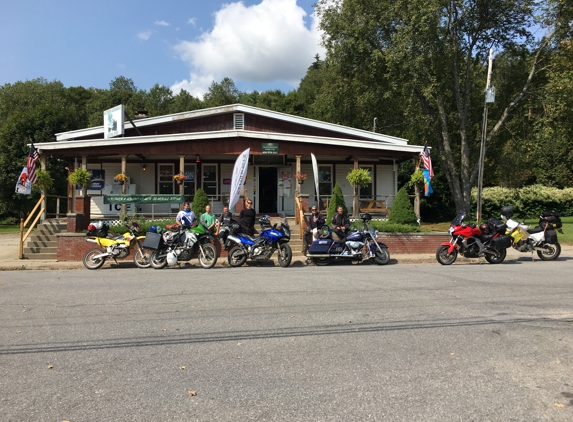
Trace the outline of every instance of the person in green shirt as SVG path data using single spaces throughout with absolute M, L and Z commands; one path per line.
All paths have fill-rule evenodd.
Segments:
M 212 235 L 213 234 L 215 229 L 216 229 L 216 224 L 217 222 L 216 217 L 211 211 L 211 207 L 210 205 L 206 205 L 205 210 L 206 212 L 201 215 L 201 221 L 205 226 L 207 228 L 207 232 Z

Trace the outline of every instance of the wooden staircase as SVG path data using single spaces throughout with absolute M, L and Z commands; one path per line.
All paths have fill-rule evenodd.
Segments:
M 33 232 L 29 236 L 24 245 L 23 251 L 25 259 L 44 260 L 57 260 L 57 234 L 63 232 L 67 231 L 67 225 L 63 220 L 51 219 L 38 224 Z

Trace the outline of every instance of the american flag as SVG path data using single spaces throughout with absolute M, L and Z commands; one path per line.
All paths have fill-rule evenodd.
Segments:
M 30 149 L 26 165 L 28 174 L 28 179 L 31 185 L 37 182 L 36 170 L 36 162 L 39 157 L 37 150 L 32 143 Z
M 429 149 L 427 145 L 426 144 L 422 153 L 422 159 L 424 167 L 424 168 L 428 170 L 429 172 L 430 177 L 434 177 L 434 174 Z

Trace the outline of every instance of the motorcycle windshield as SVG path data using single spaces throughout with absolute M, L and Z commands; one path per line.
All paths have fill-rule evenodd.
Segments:
M 465 217 L 465 211 L 459 211 L 459 212 L 456 217 L 452 220 L 451 225 L 453 226 L 457 225 L 461 225 Z

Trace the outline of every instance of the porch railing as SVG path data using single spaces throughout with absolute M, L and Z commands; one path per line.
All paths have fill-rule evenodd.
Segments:
M 42 216 L 45 210 L 45 207 L 40 207 L 45 198 L 43 194 L 31 212 L 26 220 L 22 219 L 20 221 L 20 234 L 19 255 L 19 259 L 23 259 L 23 247 L 24 243 L 33 229 Z M 25 234 L 24 233 L 26 226 L 34 216 L 35 215 L 34 220 Z M 37 213 L 39 207 L 40 209 Z

